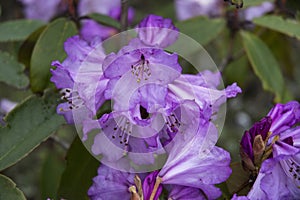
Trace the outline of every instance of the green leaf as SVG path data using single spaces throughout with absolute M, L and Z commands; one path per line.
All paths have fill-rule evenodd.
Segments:
M 0 174 L 0 200 L 26 200 L 26 199 L 22 191 L 16 187 L 16 184 L 9 178 L 5 176 Z
M 16 41 L 20 41 L 25 39 L 38 28 L 44 25 L 44 22 L 36 20 L 32 20 L 22 19 L 21 20 L 17 20 L 4 22 L 0 23 L 0 42 Z
M 29 83 L 28 77 L 24 74 L 24 71 L 25 67 L 17 61 L 16 61 L 14 57 L 5 52 L 1 52 L 0 50 L 0 81 L 20 89 L 23 88 L 27 87 Z
M 225 21 L 222 19 L 210 19 L 200 16 L 202 17 L 198 17 L 175 23 L 175 25 L 179 30 L 180 32 L 185 34 L 191 37 L 197 41 L 203 46 L 207 44 L 215 38 L 217 37 L 220 32 L 224 29 L 225 25 Z
M 0 127 L 0 171 L 12 165 L 24 157 L 36 147 L 43 141 L 51 135 L 60 125 L 64 123 L 63 117 L 56 114 L 56 109 L 57 97 L 48 91 L 43 97 L 31 96 L 9 113 L 5 119 L 7 123 L 5 127 Z
M 120 23 L 114 19 L 106 15 L 101 14 L 97 13 L 93 13 L 86 16 L 87 17 L 94 20 L 99 23 L 103 25 L 113 27 L 117 29 L 120 29 Z
M 265 16 L 258 18 L 254 19 L 253 22 L 257 25 L 276 31 L 280 32 L 287 35 L 291 37 L 294 37 L 300 40 L 300 22 L 295 20 L 287 19 L 286 20 L 279 16 L 274 16 L 268 15 L 270 16 Z
M 23 63 L 26 67 L 27 68 L 29 69 L 30 65 L 31 57 L 34 47 L 39 37 L 43 31 L 46 27 L 47 26 L 42 26 L 31 34 L 22 44 L 19 50 L 18 54 L 18 58 L 19 62 Z
M 92 178 L 97 175 L 97 169 L 99 166 L 99 161 L 94 158 L 87 150 L 82 143 L 78 136 L 77 136 L 71 146 L 67 154 L 67 166 L 63 174 L 58 193 L 59 200 L 61 198 L 67 199 L 78 200 L 88 199 L 87 192 L 92 183 Z
M 252 33 L 245 32 L 241 32 L 242 37 L 245 50 L 248 57 L 256 75 L 260 78 L 264 89 L 274 93 L 276 98 L 275 101 L 280 102 L 284 99 L 284 88 L 285 90 L 284 80 L 281 72 L 280 67 L 274 56 L 266 44 L 260 39 Z
M 76 34 L 77 32 L 75 23 L 71 21 L 64 18 L 59 18 L 48 25 L 44 30 L 40 36 L 33 50 L 31 59 L 30 68 L 30 78 L 31 88 L 33 92 L 40 92 L 44 90 L 48 86 L 50 78 L 50 74 L 51 62 L 55 60 L 63 61 L 66 56 L 63 46 L 66 39 Z
M 62 174 L 65 166 L 64 165 L 63 161 L 59 156 L 57 150 L 53 149 L 52 151 L 48 151 L 42 167 L 41 174 L 41 190 L 42 198 L 40 199 L 45 199 L 49 198 L 51 199 L 55 199 L 57 195 L 57 191 L 61 177 Z

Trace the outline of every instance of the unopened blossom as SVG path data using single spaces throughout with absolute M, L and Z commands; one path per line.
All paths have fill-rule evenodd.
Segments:
M 185 20 L 194 17 L 202 15 L 205 16 L 218 16 L 221 14 L 222 10 L 222 2 L 218 0 L 176 0 L 175 3 L 176 12 L 178 20 Z
M 300 194 L 299 185 L 300 187 L 300 148 L 299 144 L 300 140 L 300 126 L 295 126 L 300 120 L 300 104 L 294 100 L 285 104 L 276 104 L 268 114 L 267 116 L 257 123 L 243 136 L 241 144 L 241 154 L 245 167 L 253 174 L 257 176 L 251 190 L 247 196 L 250 199 L 297 199 Z

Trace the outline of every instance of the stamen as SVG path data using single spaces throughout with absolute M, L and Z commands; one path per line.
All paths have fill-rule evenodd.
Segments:
M 167 126 L 167 129 L 172 133 L 174 133 L 178 131 L 181 124 L 175 114 L 172 113 L 170 116 L 165 117 L 165 121 Z
M 69 104 L 68 108 L 60 108 L 60 111 L 63 112 L 67 112 L 74 109 L 77 109 L 84 105 L 84 103 L 79 95 L 77 91 L 73 91 L 72 89 L 68 88 L 63 88 L 60 93 L 62 94 L 61 99 L 65 101 Z
M 149 65 L 149 61 L 144 59 L 146 58 L 144 56 L 142 53 L 141 58 L 137 63 L 136 63 L 131 66 L 131 71 L 133 75 L 137 77 L 137 82 L 140 83 L 142 79 L 143 80 L 148 80 L 148 79 L 151 75 L 151 73 Z
M 300 184 L 300 163 L 299 163 L 295 160 L 292 158 L 289 159 L 280 161 L 281 165 L 285 172 L 288 177 L 292 178 L 299 188 Z
M 120 117 L 117 121 L 116 127 L 113 128 L 114 131 L 113 132 L 112 138 L 114 139 L 118 138 L 118 141 L 120 145 L 124 145 L 124 155 L 126 155 L 128 151 L 129 140 L 132 132 L 132 125 L 129 120 L 125 117 Z

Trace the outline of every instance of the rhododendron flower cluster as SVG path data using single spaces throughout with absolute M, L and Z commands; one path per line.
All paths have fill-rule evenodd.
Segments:
M 179 35 L 178 29 L 174 26 L 171 20 L 154 15 L 149 15 L 139 23 L 136 29 L 137 36 L 131 40 L 117 52 L 106 55 L 100 43 L 89 43 L 80 36 L 74 36 L 66 41 L 65 48 L 68 56 L 64 62 L 53 61 L 52 80 L 61 91 L 64 102 L 59 105 L 57 110 L 59 114 L 63 114 L 68 122 L 73 123 L 73 111 L 85 107 L 88 111 L 88 117 L 83 120 L 83 142 L 91 137 L 89 132 L 96 131 L 90 151 L 95 155 L 101 155 L 101 161 L 106 164 L 113 163 L 121 163 L 123 172 L 104 165 L 99 166 L 98 174 L 88 193 L 92 199 L 118 199 L 118 195 L 123 195 L 125 199 L 158 199 L 162 190 L 170 191 L 170 198 L 177 199 L 182 195 L 187 198 L 196 196 L 212 199 L 219 197 L 222 193 L 215 185 L 226 180 L 231 173 L 229 153 L 221 148 L 215 146 L 218 136 L 218 130 L 213 121 L 220 107 L 229 98 L 235 97 L 241 90 L 235 83 L 222 90 L 217 88 L 221 78 L 219 73 L 206 70 L 196 74 L 182 74 L 182 68 L 178 61 L 178 54 L 164 51 L 164 48 L 175 43 Z M 160 169 L 153 171 L 146 170 L 141 174 L 135 170 L 141 166 L 155 164 L 156 157 L 162 155 L 168 155 Z M 107 100 L 112 102 L 111 112 L 104 114 L 97 119 L 97 112 Z

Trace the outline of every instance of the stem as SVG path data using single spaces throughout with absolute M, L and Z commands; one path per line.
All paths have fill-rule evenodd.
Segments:
M 250 184 L 248 180 L 246 180 L 238 189 L 234 191 L 231 195 L 232 196 L 235 194 L 237 194 Z
M 149 200 L 153 200 L 157 191 L 159 186 L 162 181 L 162 178 L 158 176 L 156 179 L 156 180 L 153 190 L 149 199 Z
M 121 16 L 120 20 L 121 28 L 121 32 L 124 31 L 126 31 L 128 26 L 128 1 L 130 0 L 121 0 Z

